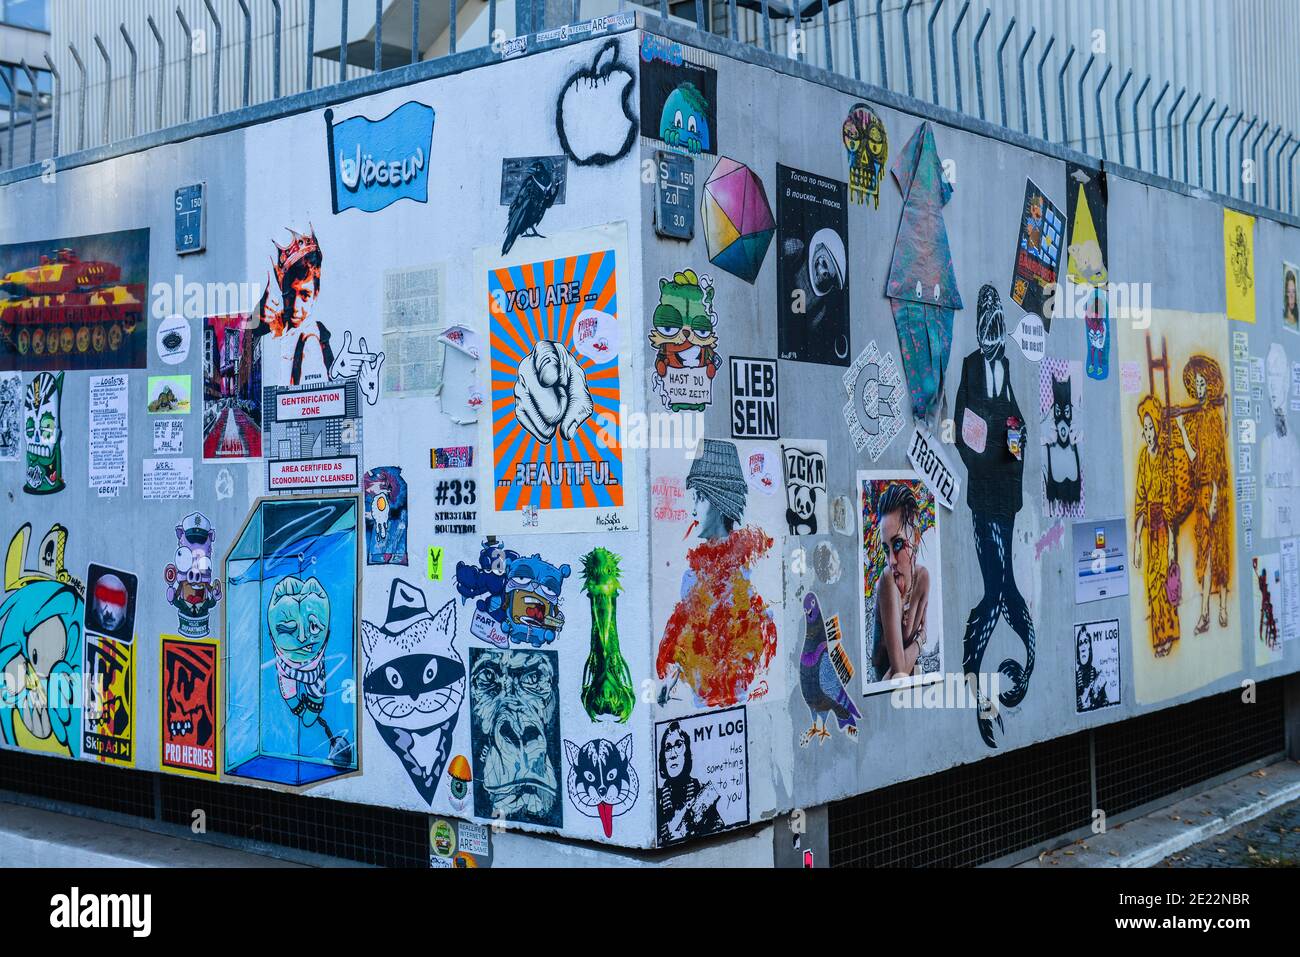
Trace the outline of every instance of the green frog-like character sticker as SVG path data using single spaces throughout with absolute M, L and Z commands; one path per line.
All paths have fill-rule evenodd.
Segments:
M 669 411 L 703 411 L 712 401 L 712 381 L 720 365 L 720 358 L 717 352 L 716 315 L 711 306 L 715 291 L 709 276 L 697 276 L 693 269 L 674 273 L 673 279 L 660 279 L 660 301 L 654 312 L 649 342 L 656 350 L 655 371 L 655 388 Z
M 24 394 L 24 428 L 26 439 L 26 468 L 27 476 L 23 491 L 35 495 L 53 494 L 66 487 L 62 469 L 60 411 L 64 372 L 55 376 L 48 372 L 41 372 L 36 374 Z

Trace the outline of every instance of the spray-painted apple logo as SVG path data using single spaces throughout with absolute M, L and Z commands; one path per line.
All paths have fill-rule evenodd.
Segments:
M 584 67 L 569 77 L 559 95 L 556 107 L 556 130 L 563 152 L 578 166 L 606 166 L 624 157 L 630 150 L 636 138 L 637 120 L 631 105 L 635 76 L 632 70 L 618 60 L 619 40 L 611 39 L 601 46 L 589 69 Z

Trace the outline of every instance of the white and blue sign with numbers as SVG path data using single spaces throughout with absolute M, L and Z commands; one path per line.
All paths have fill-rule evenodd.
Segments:
M 175 193 L 175 251 L 181 255 L 200 252 L 205 249 L 206 231 L 205 183 L 199 183 L 178 188 Z

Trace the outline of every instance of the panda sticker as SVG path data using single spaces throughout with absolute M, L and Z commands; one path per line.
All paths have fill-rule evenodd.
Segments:
M 782 456 L 787 502 L 786 518 L 790 535 L 815 535 L 828 529 L 828 509 L 826 475 L 826 443 L 822 441 L 805 441 L 795 445 L 782 445 Z

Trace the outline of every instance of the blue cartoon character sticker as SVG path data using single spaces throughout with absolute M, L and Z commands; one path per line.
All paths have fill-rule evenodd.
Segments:
M 477 637 L 502 647 L 511 642 L 539 647 L 554 641 L 564 624 L 564 616 L 559 607 L 563 582 L 572 573 L 569 564 L 554 565 L 537 554 L 527 557 L 505 548 L 492 536 L 484 541 L 478 566 L 462 562 L 457 565 L 456 588 L 463 600 L 478 598 L 470 632 Z
M 674 89 L 665 100 L 660 123 L 660 139 L 670 146 L 684 149 L 693 155 L 712 150 L 710 131 L 708 119 L 709 105 L 703 93 L 692 82 L 685 82 Z

